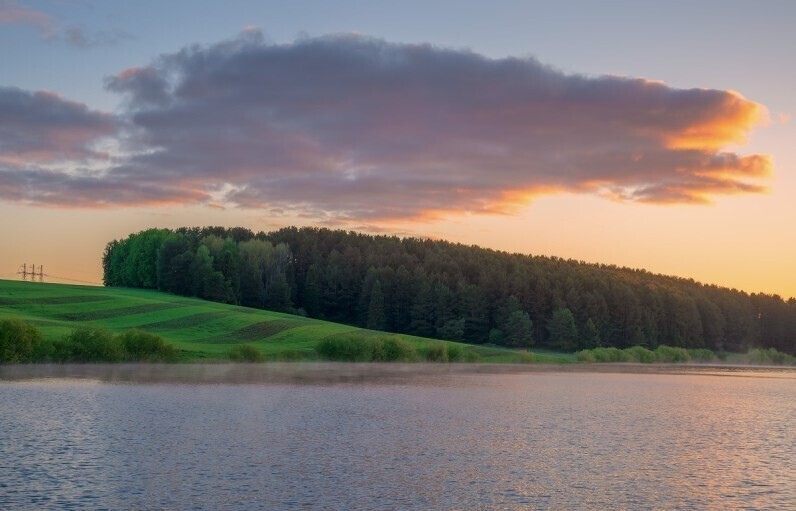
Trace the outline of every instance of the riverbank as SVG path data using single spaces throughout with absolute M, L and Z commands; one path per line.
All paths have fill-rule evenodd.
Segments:
M 202 363 L 186 364 L 34 364 L 0 365 L 0 382 L 57 379 L 89 380 L 102 382 L 163 384 L 278 384 L 282 383 L 331 384 L 346 384 L 362 382 L 398 382 L 451 375 L 485 374 L 574 373 L 685 374 L 706 375 L 775 377 L 796 379 L 796 368 L 777 366 L 752 366 L 705 364 L 646 364 L 624 363 L 589 364 L 496 364 L 492 363 L 450 364 L 417 363 L 403 364 L 312 362 L 290 363 L 276 362 L 260 364 Z

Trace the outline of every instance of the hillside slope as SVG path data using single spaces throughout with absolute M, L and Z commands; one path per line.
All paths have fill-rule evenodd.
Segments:
M 225 359 L 234 345 L 243 343 L 255 345 L 269 360 L 296 360 L 317 358 L 315 347 L 321 340 L 342 334 L 371 338 L 396 335 L 286 314 L 218 303 L 148 290 L 67 285 L 0 280 L 0 319 L 19 318 L 37 327 L 45 338 L 56 339 L 66 334 L 78 325 L 89 324 L 104 327 L 116 333 L 135 328 L 158 334 L 181 351 L 183 361 Z M 478 354 L 484 361 L 513 361 L 520 358 L 517 352 L 499 348 L 449 343 Z M 400 337 L 420 350 L 434 340 L 401 334 Z M 552 359 L 566 362 L 566 355 Z

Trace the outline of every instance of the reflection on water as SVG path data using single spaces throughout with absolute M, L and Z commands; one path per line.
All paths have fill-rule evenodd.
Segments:
M 527 371 L 501 367 L 417 366 L 347 366 L 320 364 L 298 366 L 60 366 L 59 378 L 40 379 L 44 373 L 23 375 L 17 367 L 0 369 L 0 509 L 59 508 L 204 509 L 792 509 L 796 498 L 796 435 L 796 382 L 793 370 L 733 373 L 715 369 L 668 374 L 662 369 L 652 373 L 560 371 L 557 367 Z

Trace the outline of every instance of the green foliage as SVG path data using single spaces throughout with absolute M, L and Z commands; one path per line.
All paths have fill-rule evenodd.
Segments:
M 475 351 L 471 350 L 466 350 L 465 352 L 464 361 L 470 363 L 476 363 L 483 362 L 483 357 Z
M 7 319 L 0 321 L 0 363 L 21 363 L 33 361 L 42 342 L 42 337 L 40 332 L 34 327 L 18 319 Z
M 417 355 L 416 351 L 412 345 L 397 336 L 390 336 L 383 339 L 383 357 L 382 361 L 391 362 L 412 362 L 417 359 Z
M 568 308 L 558 308 L 553 313 L 552 318 L 547 326 L 550 333 L 550 344 L 554 347 L 563 351 L 571 351 L 576 348 L 578 341 L 578 333 L 573 314 Z
M 448 362 L 449 360 L 447 343 L 440 341 L 433 341 L 427 343 L 423 348 L 421 354 L 426 361 L 433 362 Z
M 159 336 L 138 330 L 132 330 L 116 335 L 104 328 L 88 325 L 80 326 L 57 340 L 43 339 L 39 329 L 17 319 L 0 320 L 0 362 L 5 363 L 38 362 L 118 362 L 122 361 L 173 362 L 178 358 L 177 350 L 163 341 Z
M 437 329 L 437 335 L 441 338 L 446 340 L 457 341 L 463 340 L 465 325 L 465 318 L 458 318 L 456 319 L 451 319 L 445 322 L 443 326 Z
M 173 346 L 166 344 L 164 340 L 158 335 L 146 332 L 136 329 L 132 329 L 118 335 L 125 352 L 124 359 L 132 361 L 161 362 L 175 362 L 178 357 L 178 352 Z
M 486 342 L 515 347 L 537 346 L 565 351 L 610 346 L 625 348 L 637 345 L 653 348 L 663 343 L 684 348 L 743 353 L 752 347 L 769 348 L 796 355 L 796 300 L 784 301 L 780 296 L 745 293 L 637 270 L 551 258 L 504 253 L 438 241 L 376 236 L 314 228 L 286 228 L 273 232 L 255 234 L 243 228 L 203 227 L 172 230 L 150 229 L 108 243 L 101 259 L 105 285 L 156 288 L 170 293 L 287 312 L 306 310 L 308 316 L 373 329 L 482 344 Z
M 590 349 L 598 347 L 601 345 L 601 340 L 599 331 L 591 318 L 588 318 L 582 329 L 580 331 L 580 337 L 578 345 L 580 349 Z
M 447 344 L 448 358 L 448 362 L 461 362 L 466 360 L 466 355 L 465 351 L 461 345 L 455 344 Z
M 652 363 L 656 362 L 657 358 L 656 353 L 648 349 L 641 346 L 632 346 L 634 347 L 627 348 L 623 350 L 625 354 L 627 354 L 629 361 L 643 363 Z
M 488 337 L 489 344 L 499 345 L 503 345 L 505 342 L 505 336 L 502 330 L 495 328 L 490 330 Z
M 534 353 L 523 351 L 517 353 L 517 362 L 522 363 L 536 363 L 536 357 Z
M 703 362 L 710 362 L 716 360 L 717 356 L 715 353 L 708 349 L 691 349 L 687 350 L 690 358 L 692 361 Z
M 668 363 L 687 362 L 691 359 L 687 350 L 683 348 L 666 346 L 667 345 L 660 345 L 655 349 L 656 358 L 658 362 Z
M 766 365 L 796 365 L 796 357 L 780 352 L 772 347 L 767 349 L 755 349 L 748 352 L 747 357 L 750 363 Z
M 54 344 L 54 359 L 59 362 L 119 362 L 125 358 L 125 350 L 122 341 L 118 336 L 114 336 L 108 329 L 88 325 L 79 327 L 63 337 L 61 341 Z
M 509 315 L 505 323 L 505 342 L 507 346 L 514 347 L 529 347 L 533 345 L 533 325 L 528 314 L 520 310 L 516 310 Z
M 334 361 L 361 362 L 411 362 L 417 360 L 417 353 L 411 345 L 397 336 L 367 336 L 352 334 L 343 334 L 325 338 L 316 346 L 316 350 L 322 358 Z
M 229 359 L 236 362 L 248 362 L 252 363 L 257 362 L 263 362 L 265 358 L 261 351 L 255 346 L 248 344 L 240 344 L 235 346 L 230 350 Z
M 42 335 L 42 341 L 36 345 L 32 361 L 67 362 L 71 357 L 63 338 L 67 333 L 88 321 L 94 326 L 106 328 L 117 336 L 132 328 L 161 336 L 167 346 L 172 346 L 180 361 L 199 361 L 228 360 L 230 348 L 239 343 L 255 344 L 262 352 L 266 360 L 315 360 L 321 357 L 315 349 L 320 339 L 342 335 L 381 339 L 382 347 L 373 359 L 414 361 L 422 359 L 419 353 L 428 339 L 359 330 L 349 326 L 282 314 L 176 296 L 160 292 L 125 288 L 102 288 L 0 280 L 0 320 L 10 317 L 18 317 L 35 324 Z M 470 346 L 449 342 L 447 346 L 448 361 L 484 362 L 511 362 L 517 360 L 517 352 L 500 346 Z M 560 363 L 561 353 L 541 356 L 537 354 L 537 361 Z M 390 304 L 384 303 L 388 316 L 407 313 L 406 309 L 391 309 Z M 393 285 L 398 282 L 379 272 L 378 278 Z M 125 347 L 123 361 L 134 360 Z M 402 270 L 393 277 L 407 277 L 407 273 Z M 411 292 L 411 286 L 406 286 L 405 293 Z
M 624 351 L 620 349 L 612 347 L 604 348 L 606 347 L 601 347 L 590 350 L 595 362 L 605 363 L 612 362 L 628 362 L 630 359 L 629 355 Z
M 579 362 L 589 363 L 602 362 L 629 362 L 652 363 L 679 363 L 693 360 L 702 361 L 710 361 L 715 359 L 715 354 L 707 349 L 692 350 L 664 345 L 660 345 L 653 351 L 641 346 L 635 346 L 622 350 L 615 348 L 599 348 L 578 351 L 575 356 Z
M 367 313 L 367 317 L 366 328 L 374 330 L 384 330 L 386 323 L 384 297 L 382 291 L 381 285 L 379 280 L 376 281 L 372 288 Z

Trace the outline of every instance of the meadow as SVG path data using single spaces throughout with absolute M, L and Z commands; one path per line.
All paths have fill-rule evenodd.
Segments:
M 493 346 L 472 345 L 376 331 L 292 315 L 183 297 L 150 290 L 84 286 L 0 280 L 0 320 L 18 319 L 38 329 L 45 341 L 57 341 L 84 326 L 100 327 L 118 335 L 134 329 L 158 335 L 179 351 L 179 362 L 246 359 L 248 347 L 256 348 L 264 360 L 316 360 L 320 358 L 357 361 L 374 360 L 392 360 L 384 357 L 397 356 L 394 360 L 513 362 L 543 362 L 566 363 L 575 361 L 575 355 L 549 352 L 534 353 Z

